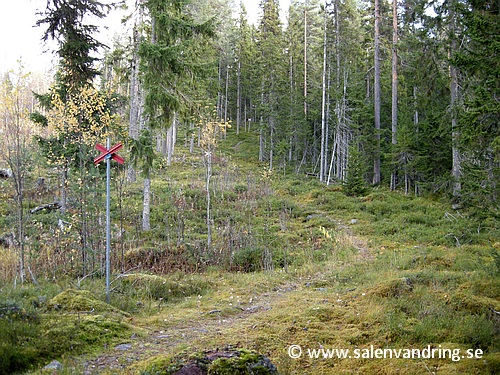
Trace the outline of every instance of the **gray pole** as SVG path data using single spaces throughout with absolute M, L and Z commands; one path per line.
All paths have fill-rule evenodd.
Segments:
M 106 302 L 109 303 L 110 301 L 110 170 L 111 154 L 106 157 L 106 170 L 107 174 L 106 187 Z M 110 138 L 108 137 L 106 146 L 109 151 L 110 148 Z

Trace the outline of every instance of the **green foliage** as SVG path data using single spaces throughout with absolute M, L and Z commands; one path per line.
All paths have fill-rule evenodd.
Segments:
M 151 33 L 151 40 L 142 42 L 139 48 L 145 93 L 145 112 L 148 116 L 151 129 L 166 127 L 168 120 L 172 118 L 175 111 L 182 109 L 181 105 L 190 107 L 187 99 L 188 87 L 195 85 L 196 81 L 192 77 L 201 75 L 203 65 L 200 54 L 203 49 L 203 44 L 200 39 L 213 37 L 213 26 L 210 22 L 198 23 L 192 18 L 187 9 L 188 2 L 184 0 L 178 0 L 167 2 L 156 0 L 150 0 L 146 4 L 154 21 Z
M 362 196 L 367 192 L 367 188 L 364 180 L 363 173 L 364 169 L 362 165 L 361 155 L 356 147 L 351 146 L 349 150 L 349 159 L 348 164 L 347 177 L 343 183 L 343 188 L 347 196 Z
M 66 1 L 51 0 L 47 2 L 46 10 L 40 14 L 41 18 L 35 22 L 37 26 L 45 25 L 47 28 L 44 33 L 42 39 L 45 43 L 51 40 L 56 40 L 59 44 L 59 48 L 58 53 L 61 59 L 61 64 L 64 72 L 61 76 L 62 80 L 67 87 L 78 87 L 91 81 L 98 73 L 96 69 L 93 65 L 97 58 L 91 55 L 98 51 L 104 45 L 96 40 L 92 35 L 98 30 L 97 26 L 82 23 L 85 17 L 91 15 L 98 18 L 103 18 L 112 6 L 96 1 L 89 2 L 84 0 Z
M 238 270 L 245 272 L 254 272 L 262 269 L 262 259 L 264 251 L 262 248 L 249 246 L 237 250 L 234 254 L 232 261 L 233 267 Z
M 155 158 L 155 150 L 153 142 L 153 134 L 151 130 L 147 128 L 143 128 L 140 132 L 138 139 L 130 139 L 131 144 L 130 148 L 131 158 L 131 164 L 136 167 L 140 167 L 142 177 L 149 178 L 152 171 L 153 165 Z

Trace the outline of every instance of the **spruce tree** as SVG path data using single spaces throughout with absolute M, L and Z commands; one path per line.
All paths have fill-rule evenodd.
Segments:
M 151 18 L 150 39 L 143 40 L 139 47 L 139 53 L 141 64 L 141 76 L 144 92 L 144 115 L 146 119 L 145 129 L 141 136 L 143 144 L 153 144 L 154 131 L 168 128 L 176 113 L 182 110 L 188 113 L 194 108 L 195 104 L 192 94 L 197 86 L 198 81 L 205 73 L 209 64 L 202 60 L 203 48 L 206 44 L 204 39 L 214 36 L 213 26 L 210 21 L 198 23 L 189 12 L 188 6 L 191 2 L 187 0 L 175 0 L 167 2 L 160 0 L 148 0 L 144 2 Z M 150 172 L 152 168 L 152 158 L 148 158 L 150 165 L 143 165 L 144 184 L 143 229 L 147 231 L 150 227 L 149 216 Z M 148 140 L 143 138 L 152 137 Z
M 363 172 L 364 170 L 361 157 L 361 154 L 356 146 L 351 146 L 349 149 L 349 158 L 348 163 L 347 174 L 346 178 L 343 182 L 343 190 L 346 195 L 351 196 L 361 196 L 366 193 L 367 189 L 364 179 Z

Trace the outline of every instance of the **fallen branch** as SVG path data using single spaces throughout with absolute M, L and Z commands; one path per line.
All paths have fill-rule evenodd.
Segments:
M 31 214 L 44 210 L 49 210 L 49 211 L 53 210 L 57 210 L 61 208 L 61 204 L 58 202 L 55 202 L 51 203 L 43 205 L 36 207 L 30 211 Z

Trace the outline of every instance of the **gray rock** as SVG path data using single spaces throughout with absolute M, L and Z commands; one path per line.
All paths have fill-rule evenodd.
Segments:
M 132 347 L 132 345 L 130 344 L 120 344 L 115 347 L 115 350 L 122 350 L 122 351 L 131 349 Z
M 49 364 L 44 367 L 44 369 L 49 370 L 58 370 L 58 371 L 63 369 L 63 365 L 58 361 L 57 360 L 53 360 L 53 361 L 49 363 Z

